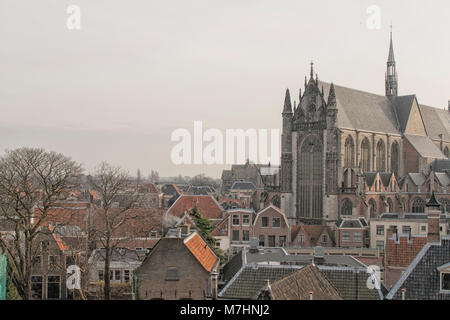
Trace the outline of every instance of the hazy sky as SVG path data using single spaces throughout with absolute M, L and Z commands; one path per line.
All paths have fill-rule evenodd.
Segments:
M 171 163 L 170 152 L 175 143 L 170 141 L 171 132 L 177 128 L 185 128 L 192 132 L 194 120 L 201 120 L 206 128 L 280 128 L 285 89 L 289 87 L 295 100 L 313 59 L 320 79 L 379 94 L 384 94 L 384 78 L 389 42 L 389 26 L 392 20 L 400 95 L 416 93 L 420 103 L 444 108 L 450 98 L 450 1 L 377 1 L 223 0 L 129 0 L 0 0 L 0 149 L 28 146 L 38 146 L 64 153 L 83 163 L 88 170 L 103 160 L 122 166 L 134 174 L 139 167 L 145 176 L 153 169 L 159 170 L 160 176 L 203 173 L 219 177 L 222 167 L 203 165 L 178 166 Z M 66 26 L 68 5 L 79 5 L 81 12 L 81 30 L 69 30 Z M 381 10 L 381 29 L 369 29 L 367 7 L 377 5 Z

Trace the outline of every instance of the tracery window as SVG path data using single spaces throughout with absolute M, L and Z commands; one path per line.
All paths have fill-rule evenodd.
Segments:
M 354 166 L 354 145 L 353 140 L 351 136 L 348 136 L 345 143 L 345 154 L 344 161 L 345 167 L 350 167 Z
M 385 149 L 385 145 L 383 141 L 384 140 L 380 140 L 377 145 L 376 164 L 376 170 L 379 172 L 384 172 L 386 171 L 385 164 L 385 160 L 386 154 Z
M 370 143 L 368 139 L 366 138 L 362 141 L 361 148 L 361 168 L 363 172 L 367 172 L 370 171 L 370 157 L 371 153 L 370 148 Z
M 399 147 L 397 142 L 394 142 L 391 147 L 391 172 L 393 172 L 398 179 L 399 169 Z

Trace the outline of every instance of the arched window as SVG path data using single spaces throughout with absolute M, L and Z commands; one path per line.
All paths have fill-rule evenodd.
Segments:
M 391 172 L 393 172 L 398 179 L 399 167 L 399 147 L 397 142 L 394 142 L 391 147 Z
M 370 199 L 369 202 L 369 208 L 370 218 L 374 218 L 376 217 L 377 209 L 376 203 L 374 199 Z
M 345 143 L 345 152 L 344 163 L 345 167 L 353 167 L 354 165 L 354 145 L 353 140 L 351 136 L 348 136 Z
M 425 201 L 423 199 L 419 198 L 416 198 L 412 204 L 412 213 L 424 213 L 425 211 Z
M 385 149 L 385 145 L 383 140 L 380 140 L 377 145 L 376 164 L 376 170 L 379 172 L 384 172 L 386 171 L 385 164 L 385 155 L 386 157 Z
M 450 209 L 450 201 L 446 199 L 440 199 L 438 200 L 441 205 L 441 209 L 443 213 L 449 213 Z
M 370 143 L 368 139 L 366 138 L 362 141 L 361 148 L 361 168 L 363 172 L 367 172 L 370 171 L 370 158 L 371 154 L 370 147 Z
M 445 147 L 444 151 L 444 155 L 448 158 L 450 158 L 450 152 L 448 147 Z
M 352 210 L 353 206 L 351 201 L 347 198 L 342 202 L 341 211 L 341 215 L 344 215 L 348 216 L 352 215 Z
M 394 211 L 394 206 L 393 202 L 391 198 L 388 198 L 387 201 L 388 207 L 388 211 L 389 213 L 393 213 Z
M 320 140 L 316 136 L 310 135 L 303 142 L 299 149 L 298 158 L 298 170 L 299 176 L 297 205 L 299 218 L 300 217 L 321 219 L 323 215 L 322 209 L 323 193 L 323 146 Z

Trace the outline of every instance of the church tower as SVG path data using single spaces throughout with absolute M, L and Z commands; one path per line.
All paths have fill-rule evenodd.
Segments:
M 396 64 L 394 54 L 392 34 L 392 30 L 391 29 L 390 40 L 390 46 L 388 59 L 387 64 L 387 70 L 385 79 L 386 97 L 387 97 L 392 100 L 393 98 L 397 97 L 398 93 L 398 81 L 396 68 Z

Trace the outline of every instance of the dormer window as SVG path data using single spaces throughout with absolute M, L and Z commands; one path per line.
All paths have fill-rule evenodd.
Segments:
M 443 293 L 450 293 L 450 263 L 448 263 L 444 265 L 437 268 L 440 273 L 440 291 Z

